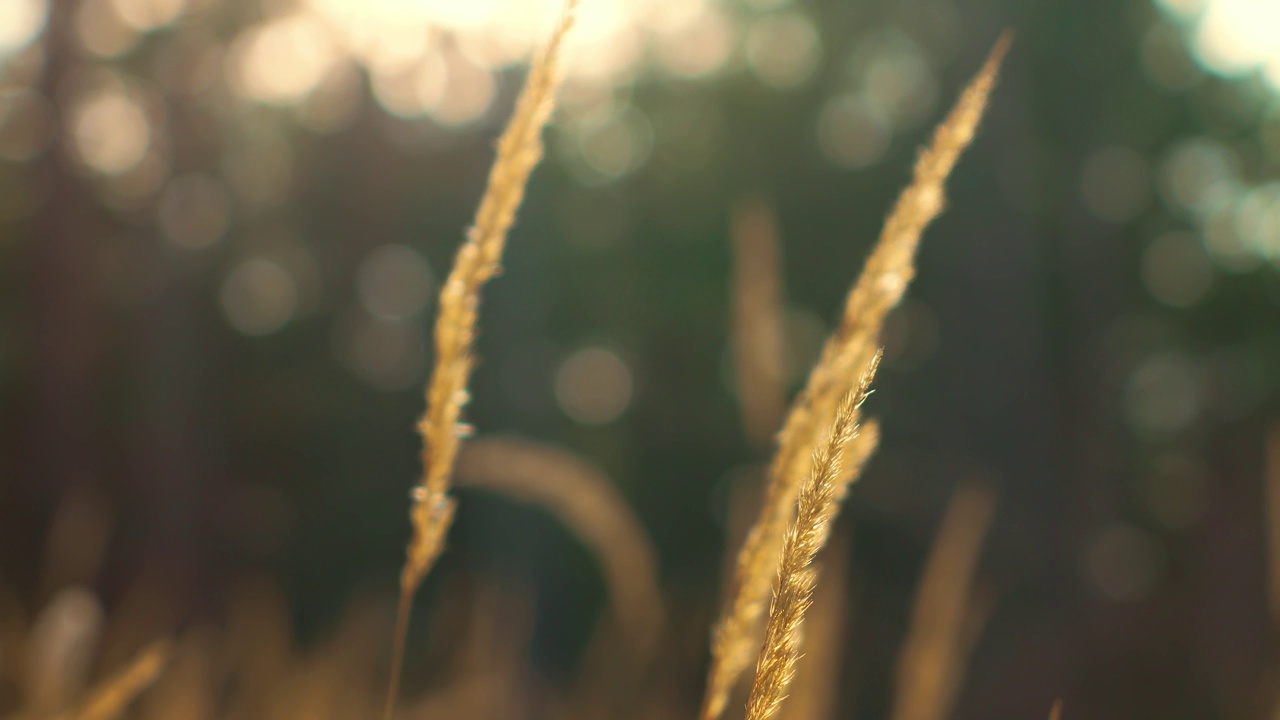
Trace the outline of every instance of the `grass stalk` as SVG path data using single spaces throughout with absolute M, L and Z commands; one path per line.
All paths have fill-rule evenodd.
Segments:
M 655 552 L 645 530 L 606 472 L 568 451 L 548 445 L 512 437 L 490 437 L 473 440 L 460 455 L 457 471 L 458 487 L 480 488 L 537 507 L 551 514 L 598 558 L 606 583 L 614 613 L 640 668 L 647 666 L 662 635 L 665 619 Z
M 92 690 L 86 702 L 70 716 L 70 720 L 111 720 L 119 716 L 136 697 L 154 683 L 164 668 L 170 654 L 171 646 L 167 641 L 157 641 L 144 648 L 125 668 Z
M 845 451 L 857 432 L 857 409 L 867 395 L 879 361 L 876 353 L 854 388 L 843 396 L 825 442 L 815 447 L 812 472 L 800 485 L 795 516 L 786 529 L 777 571 L 778 581 L 771 606 L 755 677 L 747 702 L 746 720 L 767 720 L 775 714 L 783 701 L 800 655 L 801 627 L 805 615 L 812 603 L 818 573 L 812 562 L 830 534 L 830 525 L 839 510 L 840 486 L 852 479 L 843 469 Z
M 783 332 L 783 288 L 777 224 L 772 206 L 762 198 L 752 197 L 739 202 L 732 213 L 731 226 L 734 264 L 733 277 L 733 333 L 735 377 L 745 435 L 756 448 L 767 448 L 785 407 Z
M 849 623 L 856 610 L 853 603 L 853 587 L 846 575 L 852 537 L 852 533 L 842 533 L 831 540 L 822 560 L 823 580 L 816 590 L 813 604 L 805 620 L 804 648 L 784 706 L 779 710 L 781 720 L 831 720 L 839 703 L 842 686 L 843 659 Z M 866 431 L 865 425 L 859 431 L 859 438 Z
M 901 193 L 861 274 L 849 295 L 839 324 L 827 342 L 804 387 L 791 406 L 779 436 L 760 513 L 739 554 L 732 598 L 713 634 L 711 667 L 700 716 L 704 720 L 715 720 L 722 714 L 731 690 L 758 648 L 758 626 L 770 589 L 786 523 L 794 508 L 800 480 L 810 474 L 809 450 L 830 422 L 850 377 L 866 366 L 874 352 L 887 313 L 900 301 L 914 275 L 914 257 L 923 231 L 944 208 L 944 186 L 947 178 L 975 133 L 1012 37 L 1006 32 L 993 48 L 980 72 L 976 75 L 919 156 L 910 185 Z M 866 458 L 851 457 L 851 465 L 857 466 Z
M 995 491 L 981 481 L 970 481 L 960 485 L 950 503 L 927 560 L 913 608 L 908 633 L 898 664 L 892 720 L 942 720 L 949 715 L 972 641 L 967 634 L 974 607 L 972 588 L 982 545 L 991 524 L 996 501 Z
M 455 515 L 455 502 L 448 493 L 461 439 L 469 432 L 459 419 L 468 398 L 467 386 L 474 364 L 474 345 L 481 287 L 499 271 L 506 238 L 523 199 L 528 178 L 543 156 L 542 132 L 552 114 L 559 77 L 560 57 L 564 39 L 573 23 L 577 0 L 570 0 L 544 51 L 534 60 L 509 122 L 497 143 L 496 154 L 476 216 L 440 294 L 438 315 L 434 331 L 435 363 L 425 394 L 427 407 L 417 427 L 423 441 L 421 460 L 423 476 L 413 490 L 410 514 L 413 532 L 400 578 L 400 595 L 390 677 L 384 718 L 390 719 L 397 696 L 413 596 L 443 549 L 444 539 Z

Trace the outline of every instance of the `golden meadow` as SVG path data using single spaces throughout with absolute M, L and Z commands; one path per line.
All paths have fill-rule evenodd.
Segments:
M 13 598 L 0 598 L 0 670 L 14 691 L 5 718 L 97 720 L 116 718 L 501 718 L 529 714 L 498 688 L 525 674 L 529 637 L 499 630 L 492 617 L 500 611 L 531 621 L 531 601 L 493 585 L 443 591 L 435 617 L 414 617 L 414 599 L 448 544 L 460 487 L 474 487 L 546 510 L 591 552 L 606 583 L 609 610 L 590 640 L 581 674 L 566 690 L 546 690 L 528 700 L 538 718 L 814 719 L 835 717 L 842 652 L 839 629 L 852 601 L 843 580 L 821 572 L 850 551 L 833 523 L 881 439 L 872 396 L 886 319 L 909 291 L 920 243 L 930 223 L 946 209 L 946 180 L 977 132 L 1013 37 L 1006 32 L 920 151 L 909 183 L 896 200 L 801 390 L 788 401 L 776 370 L 785 351 L 777 231 L 766 199 L 749 197 L 732 210 L 734 371 L 744 432 L 772 450 L 759 495 L 735 500 L 718 615 L 696 640 L 709 658 L 704 668 L 670 661 L 690 640 L 672 631 L 683 609 L 669 606 L 646 533 L 604 472 L 564 449 L 472 428 L 465 422 L 477 336 L 484 328 L 483 290 L 501 272 L 503 254 L 531 178 L 544 155 L 543 132 L 555 111 L 563 41 L 575 29 L 573 1 L 530 67 L 506 129 L 498 136 L 484 194 L 440 292 L 433 332 L 434 359 L 419 425 L 422 476 L 409 490 L 409 531 L 393 628 L 375 607 L 352 607 L 323 642 L 301 648 L 293 640 L 286 603 L 271 582 L 247 580 L 234 590 L 227 620 L 171 635 L 148 637 L 146 590 L 133 605 L 105 617 L 80 589 L 62 592 L 32 614 Z M 980 480 L 960 484 L 937 531 L 910 613 L 910 629 L 893 664 L 892 720 L 941 720 L 949 716 L 991 602 L 975 580 L 983 543 L 998 505 L 995 488 Z M 433 634 L 456 637 L 451 656 L 425 691 L 406 692 L 400 685 L 414 622 L 433 626 Z M 93 511 L 77 508 L 72 497 L 66 515 L 87 525 L 52 535 L 51 549 L 93 537 Z M 64 548 L 49 555 L 67 563 L 93 563 L 92 552 Z M 1280 487 L 1280 437 L 1273 440 L 1269 488 Z M 99 664 L 90 649 L 99 633 L 110 639 Z M 1065 709 L 1046 697 L 1044 714 L 1060 718 Z M 703 689 L 696 704 L 682 690 L 693 682 Z

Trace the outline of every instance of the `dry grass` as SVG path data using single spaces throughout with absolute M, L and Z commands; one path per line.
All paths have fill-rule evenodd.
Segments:
M 811 474 L 800 484 L 795 518 L 787 528 L 777 572 L 778 586 L 771 605 L 765 636 L 747 706 L 747 720 L 768 720 L 778 711 L 793 676 L 800 653 L 802 621 L 812 602 L 818 573 L 812 562 L 830 534 L 830 525 L 839 511 L 839 499 L 844 493 L 840 487 L 852 479 L 843 469 L 844 457 L 848 446 L 857 433 L 857 410 L 869 391 L 879 360 L 876 353 L 854 388 L 847 391 L 838 408 L 826 442 L 815 449 Z
M 170 654 L 169 642 L 157 641 L 143 649 L 130 664 L 91 692 L 89 698 L 80 709 L 68 716 L 68 720 L 112 720 L 121 714 L 132 701 L 155 681 L 161 673 Z
M 733 325 L 732 330 L 736 386 L 746 438 L 756 447 L 767 447 L 782 416 L 785 402 L 783 323 L 782 303 L 783 299 L 782 274 L 776 218 L 772 206 L 758 196 L 740 201 L 732 213 L 731 233 L 734 263 L 733 288 Z
M 850 534 L 842 533 L 834 536 L 820 561 L 822 568 L 822 581 L 815 592 L 813 604 L 805 620 L 803 654 L 796 667 L 796 674 L 779 716 L 785 720 L 826 720 L 833 718 L 840 699 L 846 634 L 853 611 L 853 599 L 850 584 L 845 576 L 849 558 Z M 858 434 L 865 432 L 865 423 Z
M 972 598 L 975 573 L 983 541 L 989 529 L 996 503 L 995 492 L 982 481 L 968 481 L 960 485 L 948 508 L 928 558 L 912 610 L 910 628 L 898 665 L 892 720 L 944 720 L 952 707 L 969 649 L 966 630 L 976 607 Z
M 758 519 L 740 552 L 732 600 L 715 630 L 712 646 L 712 664 L 701 714 L 702 720 L 714 720 L 720 716 L 735 682 L 754 657 L 758 644 L 758 626 L 774 575 L 775 561 L 782 543 L 782 534 L 793 511 L 801 479 L 810 475 L 809 453 L 829 424 L 849 378 L 865 367 L 873 353 L 887 313 L 900 301 L 914 273 L 914 256 L 924 229 L 944 209 L 943 183 L 974 135 L 1011 38 L 1008 33 L 999 40 L 980 71 L 917 159 L 912 182 L 899 198 L 862 273 L 848 297 L 840 323 L 828 341 L 803 390 L 792 405 L 778 439 L 779 446 L 770 467 L 770 478 Z M 866 460 L 851 454 L 850 465 L 857 466 Z
M 83 693 L 92 663 L 94 651 L 103 632 L 104 617 L 101 605 L 91 592 L 80 586 L 71 586 L 60 590 L 51 597 L 25 632 L 25 649 L 21 677 L 27 708 L 34 713 L 44 715 L 58 714 L 73 706 Z
M 467 401 L 467 385 L 474 363 L 473 351 L 481 287 L 499 271 L 506 239 L 522 201 L 529 176 L 543 156 L 542 132 L 554 109 L 562 44 L 573 22 L 576 0 L 568 0 L 566 11 L 543 53 L 534 61 L 506 129 L 498 140 L 496 155 L 479 208 L 440 295 L 438 315 L 434 331 L 435 365 L 426 390 L 426 410 L 417 427 L 422 437 L 422 479 L 414 489 L 410 513 L 413 531 L 400 581 L 400 602 L 385 716 L 389 718 L 396 699 L 412 598 L 440 554 L 456 505 L 448 493 L 460 442 L 469 430 L 460 423 L 462 409 Z
M 470 442 L 460 457 L 457 472 L 459 485 L 483 488 L 546 509 L 570 530 L 597 556 L 602 566 L 617 620 L 640 664 L 646 665 L 661 635 L 664 619 L 655 555 L 646 533 L 606 473 L 565 450 L 515 438 L 487 438 Z

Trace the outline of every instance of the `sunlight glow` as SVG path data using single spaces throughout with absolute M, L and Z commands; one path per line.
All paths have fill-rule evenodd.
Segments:
M 48 7 L 45 0 L 6 0 L 0 3 L 0 58 L 20 50 L 33 40 L 43 28 L 47 17 Z
M 151 142 L 151 128 L 149 120 L 138 99 L 121 86 L 113 83 L 85 98 L 73 108 L 69 121 L 75 149 L 85 164 L 106 175 L 119 175 L 135 167 L 147 153 Z
M 250 29 L 238 38 L 231 52 L 232 74 L 242 92 L 248 97 L 269 104 L 292 105 L 303 99 L 319 84 L 337 57 L 329 29 L 317 18 L 305 12 L 275 19 Z
M 182 12 L 185 8 L 185 0 L 113 0 L 114 8 L 123 21 L 136 30 L 144 31 L 158 28 L 173 22 Z
M 111 0 L 85 0 L 77 9 L 73 17 L 73 29 L 78 40 L 85 50 L 102 57 L 117 57 L 133 48 L 138 40 L 138 32 L 121 17 Z
M 333 69 L 349 65 L 366 71 L 373 97 L 386 112 L 405 119 L 427 117 L 448 128 L 474 124 L 486 116 L 497 93 L 496 74 L 536 53 L 565 8 L 563 0 L 296 0 L 281 14 L 272 14 L 241 32 L 226 56 L 233 89 L 247 100 L 284 107 L 305 106 Z M 594 0 L 581 5 L 563 54 L 568 93 L 574 87 L 624 88 L 650 62 L 680 78 L 702 78 L 721 70 L 733 60 L 743 34 L 742 19 L 710 0 Z M 767 84 L 777 87 L 797 86 L 811 76 L 822 55 L 815 27 L 807 17 L 793 11 L 759 21 L 749 52 L 751 69 Z M 90 3 L 108 3 L 123 17 L 126 8 L 140 17 L 129 20 L 127 29 L 151 27 L 182 11 L 189 0 L 85 0 Z M 621 152 L 611 163 L 613 175 L 624 164 Z M 109 54 L 124 43 L 104 43 L 102 54 Z
M 675 75 L 690 78 L 701 78 L 716 72 L 725 64 L 736 43 L 736 29 L 728 16 L 722 11 L 709 8 L 686 26 L 660 39 L 658 46 L 659 58 L 669 71 Z
M 400 116 L 430 115 L 443 124 L 455 125 L 476 120 L 488 107 L 493 79 L 483 80 L 472 69 L 489 75 L 528 58 L 541 44 L 564 9 L 564 0 L 302 0 L 291 5 L 291 15 L 270 17 L 245 31 L 234 45 L 231 67 L 238 91 L 247 98 L 268 104 L 295 105 L 305 99 L 330 65 L 347 57 L 366 67 L 373 79 L 375 94 L 386 110 Z M 737 44 L 737 20 L 705 0 L 595 0 L 581 5 L 564 53 L 568 80 L 616 86 L 630 81 L 654 49 L 662 65 L 678 76 L 701 77 L 721 68 Z M 792 85 L 809 76 L 816 59 L 816 35 L 806 18 L 788 15 L 783 18 L 779 44 L 757 42 L 756 61 L 768 83 Z M 183 0 L 110 0 L 119 7 L 148 8 L 147 22 L 129 23 L 146 26 L 171 9 L 180 13 Z M 439 80 L 439 58 L 446 59 L 449 82 Z M 455 54 L 465 58 L 466 65 L 457 66 Z
M 1171 10 L 1188 18 L 1195 17 L 1192 44 L 1196 57 L 1207 70 L 1222 75 L 1239 75 L 1260 70 L 1272 88 L 1280 92 L 1280 44 L 1277 40 L 1277 30 L 1280 26 L 1280 3 L 1273 0 L 1207 0 L 1195 3 L 1186 2 L 1174 3 L 1167 0 L 1163 4 Z

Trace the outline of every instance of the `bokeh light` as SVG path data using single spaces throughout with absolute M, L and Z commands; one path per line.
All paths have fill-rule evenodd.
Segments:
M 727 14 L 715 8 L 707 7 L 696 17 L 679 29 L 660 36 L 657 46 L 658 57 L 665 69 L 674 75 L 685 78 L 700 78 L 708 76 L 721 69 L 728 59 L 736 44 L 736 29 Z
M 431 108 L 433 117 L 440 123 L 447 126 L 462 126 L 477 120 L 487 112 L 494 98 L 494 81 L 491 74 L 461 56 L 454 56 L 446 65 L 447 70 L 442 90 L 438 90 L 429 83 L 422 84 L 419 91 L 424 98 L 438 91 Z
M 1127 416 L 1131 428 L 1140 435 L 1157 439 L 1169 437 L 1188 428 L 1197 418 L 1201 411 L 1203 393 L 1198 369 L 1191 360 L 1177 353 L 1162 353 L 1151 356 L 1141 363 L 1129 378 L 1124 397 Z
M 1260 70 L 1274 89 L 1280 90 L 1280 44 L 1276 39 L 1276 29 L 1280 27 L 1280 4 L 1270 0 L 1209 0 L 1197 22 L 1194 47 L 1200 60 L 1210 70 L 1227 76 Z
M 1240 188 L 1239 159 L 1233 150 L 1221 141 L 1206 137 L 1187 139 L 1167 151 L 1162 163 L 1161 187 L 1166 202 L 1174 211 L 1202 218 L 1231 200 Z
M 364 309 L 375 317 L 390 320 L 406 319 L 419 313 L 426 307 L 434 291 L 431 271 L 425 259 L 415 250 L 403 245 L 385 245 L 370 252 L 361 263 L 357 275 L 357 294 Z
M 1280 92 L 1280 46 L 1275 39 L 1276 28 L 1280 26 L 1280 5 L 1271 0 L 1156 0 L 1172 19 L 1183 25 L 1190 42 L 1190 50 L 1201 67 L 1220 76 L 1238 77 L 1257 71 L 1273 91 Z
M 895 135 L 920 123 L 933 110 L 937 97 L 936 80 L 918 43 L 900 30 L 880 29 L 868 33 L 856 43 L 853 50 L 844 62 L 845 79 L 827 101 L 817 117 L 817 137 L 819 148 L 828 160 L 841 167 L 856 169 L 873 165 L 886 155 Z
M 809 79 L 817 67 L 821 56 L 820 38 L 815 27 L 808 17 L 798 12 L 787 12 L 764 16 L 754 21 L 747 30 L 745 42 L 745 55 L 749 67 L 765 84 L 780 88 L 796 86 Z
M 352 313 L 340 320 L 334 327 L 333 346 L 335 355 L 358 377 L 375 389 L 386 392 L 402 391 L 419 386 L 425 377 L 427 339 L 419 323 L 379 318 L 363 313 Z
M 186 0 L 111 0 L 113 6 L 122 20 L 133 29 L 141 31 L 147 31 L 159 28 L 171 23 L 185 10 Z
M 888 150 L 892 137 L 892 126 L 888 117 L 878 105 L 864 96 L 844 95 L 831 99 L 820 113 L 817 124 L 817 138 L 819 146 L 825 156 L 833 163 L 847 168 L 862 168 L 878 162 Z
M 0 4 L 0 61 L 4 60 L 6 56 L 19 51 L 32 41 L 43 28 L 46 21 L 48 10 L 47 0 L 6 0 Z
M 617 180 L 641 167 L 648 159 L 654 143 L 653 130 L 648 118 L 632 105 L 620 109 L 611 107 L 611 112 L 598 113 L 571 125 L 577 140 L 576 147 L 577 155 L 573 167 L 582 170 L 578 177 L 587 184 L 601 184 Z
M 374 69 L 371 79 L 374 96 L 383 109 L 393 115 L 401 117 L 412 117 L 426 114 L 436 107 L 444 96 L 449 79 L 447 64 L 438 52 L 428 51 L 409 64 L 390 63 Z M 489 88 L 491 84 L 486 82 L 484 87 Z
M 276 332 L 292 318 L 298 305 L 298 289 L 295 280 L 279 263 L 263 258 L 254 258 L 243 261 L 232 269 L 222 288 L 221 301 L 224 316 L 230 325 L 246 335 L 266 335 Z
M 252 27 L 236 39 L 228 58 L 232 77 L 240 91 L 247 97 L 264 103 L 288 105 L 297 103 L 319 84 L 336 58 L 336 50 L 327 27 L 316 16 L 306 13 L 295 13 Z
M 583 424 L 598 425 L 613 421 L 624 412 L 631 402 L 633 391 L 633 379 L 631 369 L 617 353 L 602 347 L 587 347 L 573 353 L 564 359 L 557 371 L 554 386 L 556 398 L 562 410 L 570 417 Z
M 1241 155 L 1226 142 L 1202 135 L 1188 139 L 1171 148 L 1160 162 L 1158 185 L 1166 207 L 1191 221 L 1198 231 L 1210 256 L 1219 268 L 1233 272 L 1245 272 L 1255 269 L 1262 261 L 1280 261 L 1280 182 L 1251 183 L 1244 175 Z
M 132 49 L 140 37 L 137 29 L 126 22 L 119 13 L 116 4 L 110 0 L 85 0 L 76 9 L 73 19 L 73 29 L 81 48 L 91 54 L 105 58 L 119 57 Z
M 869 101 L 881 109 L 899 129 L 908 128 L 920 122 L 933 111 L 937 98 L 936 80 L 923 50 L 915 39 L 898 30 L 879 30 L 872 33 L 857 43 L 847 66 L 854 82 Z
M 1272 182 L 1253 187 L 1245 192 L 1236 208 L 1236 223 L 1241 243 L 1259 256 L 1280 264 L 1280 182 Z
M 117 81 L 112 81 L 103 84 L 78 101 L 72 108 L 69 119 L 70 129 L 78 156 L 87 165 L 99 172 L 108 175 L 118 175 L 135 167 L 145 156 L 152 142 L 152 126 L 137 92 Z

